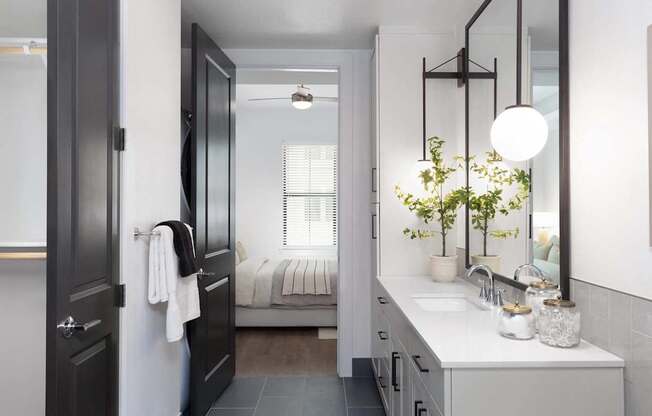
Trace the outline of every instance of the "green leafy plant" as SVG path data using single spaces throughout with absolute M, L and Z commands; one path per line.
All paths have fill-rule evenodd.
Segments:
M 410 193 L 403 192 L 399 186 L 395 186 L 395 194 L 407 208 L 427 225 L 437 222 L 440 228 L 436 230 L 429 228 L 417 229 L 405 228 L 403 234 L 411 239 L 425 239 L 440 236 L 442 243 L 441 257 L 446 257 L 446 238 L 449 231 L 453 228 L 457 215 L 458 209 L 466 202 L 467 194 L 465 187 L 455 189 L 445 192 L 444 186 L 455 174 L 460 167 L 459 164 L 446 164 L 443 157 L 444 140 L 438 137 L 430 137 L 428 142 L 430 157 L 432 164 L 429 168 L 423 170 L 418 174 L 427 196 L 420 198 Z
M 481 232 L 483 240 L 483 256 L 487 256 L 487 242 L 489 236 L 498 239 L 517 238 L 519 234 L 519 228 L 503 230 L 491 230 L 490 226 L 498 214 L 506 216 L 511 212 L 521 210 L 529 195 L 531 177 L 525 170 L 517 168 L 506 168 L 501 165 L 493 152 L 488 152 L 485 163 L 476 162 L 474 156 L 469 159 L 469 170 L 487 182 L 487 192 L 479 194 L 469 189 L 468 194 L 468 205 L 471 216 L 471 223 L 473 228 Z M 511 198 L 504 200 L 504 189 L 515 185 L 517 189 L 515 193 Z

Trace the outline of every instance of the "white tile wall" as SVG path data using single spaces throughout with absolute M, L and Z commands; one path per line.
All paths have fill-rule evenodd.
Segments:
M 652 301 L 621 293 L 577 280 L 571 279 L 571 297 L 577 303 L 582 315 L 582 337 L 588 341 L 623 358 L 626 362 L 625 375 L 625 416 L 646 416 L 652 414 Z

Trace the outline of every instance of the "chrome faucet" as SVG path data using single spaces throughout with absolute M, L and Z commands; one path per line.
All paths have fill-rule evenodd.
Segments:
M 486 288 L 485 280 L 482 280 L 482 286 L 480 294 L 480 298 L 487 302 L 497 305 L 497 298 L 495 288 L 493 272 L 489 266 L 482 264 L 477 264 L 472 266 L 467 270 L 466 275 L 467 279 L 471 277 L 473 273 L 479 270 L 484 270 L 487 274 L 489 281 L 489 289 Z
M 519 281 L 521 272 L 528 269 L 533 271 L 535 276 L 539 278 L 543 279 L 545 276 L 542 270 L 538 267 L 533 264 L 524 264 L 516 268 L 515 272 L 514 273 L 514 279 L 515 281 Z

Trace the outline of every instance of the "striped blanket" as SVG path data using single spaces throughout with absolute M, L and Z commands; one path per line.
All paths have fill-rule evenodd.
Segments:
M 305 259 L 293 259 L 289 261 L 284 273 L 282 291 L 282 296 L 297 295 L 331 295 L 331 281 L 328 261 L 323 258 L 307 258 Z

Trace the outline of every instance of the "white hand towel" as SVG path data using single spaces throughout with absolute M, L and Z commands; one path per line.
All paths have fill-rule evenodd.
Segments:
M 152 237 L 150 244 L 150 273 L 148 297 L 151 304 L 167 301 L 168 303 L 166 314 L 166 337 L 169 343 L 180 340 L 183 336 L 184 330 L 183 324 L 200 316 L 199 297 L 196 275 L 181 278 L 179 271 L 179 260 L 174 249 L 173 233 L 169 226 L 159 226 L 153 230 L 158 236 Z

